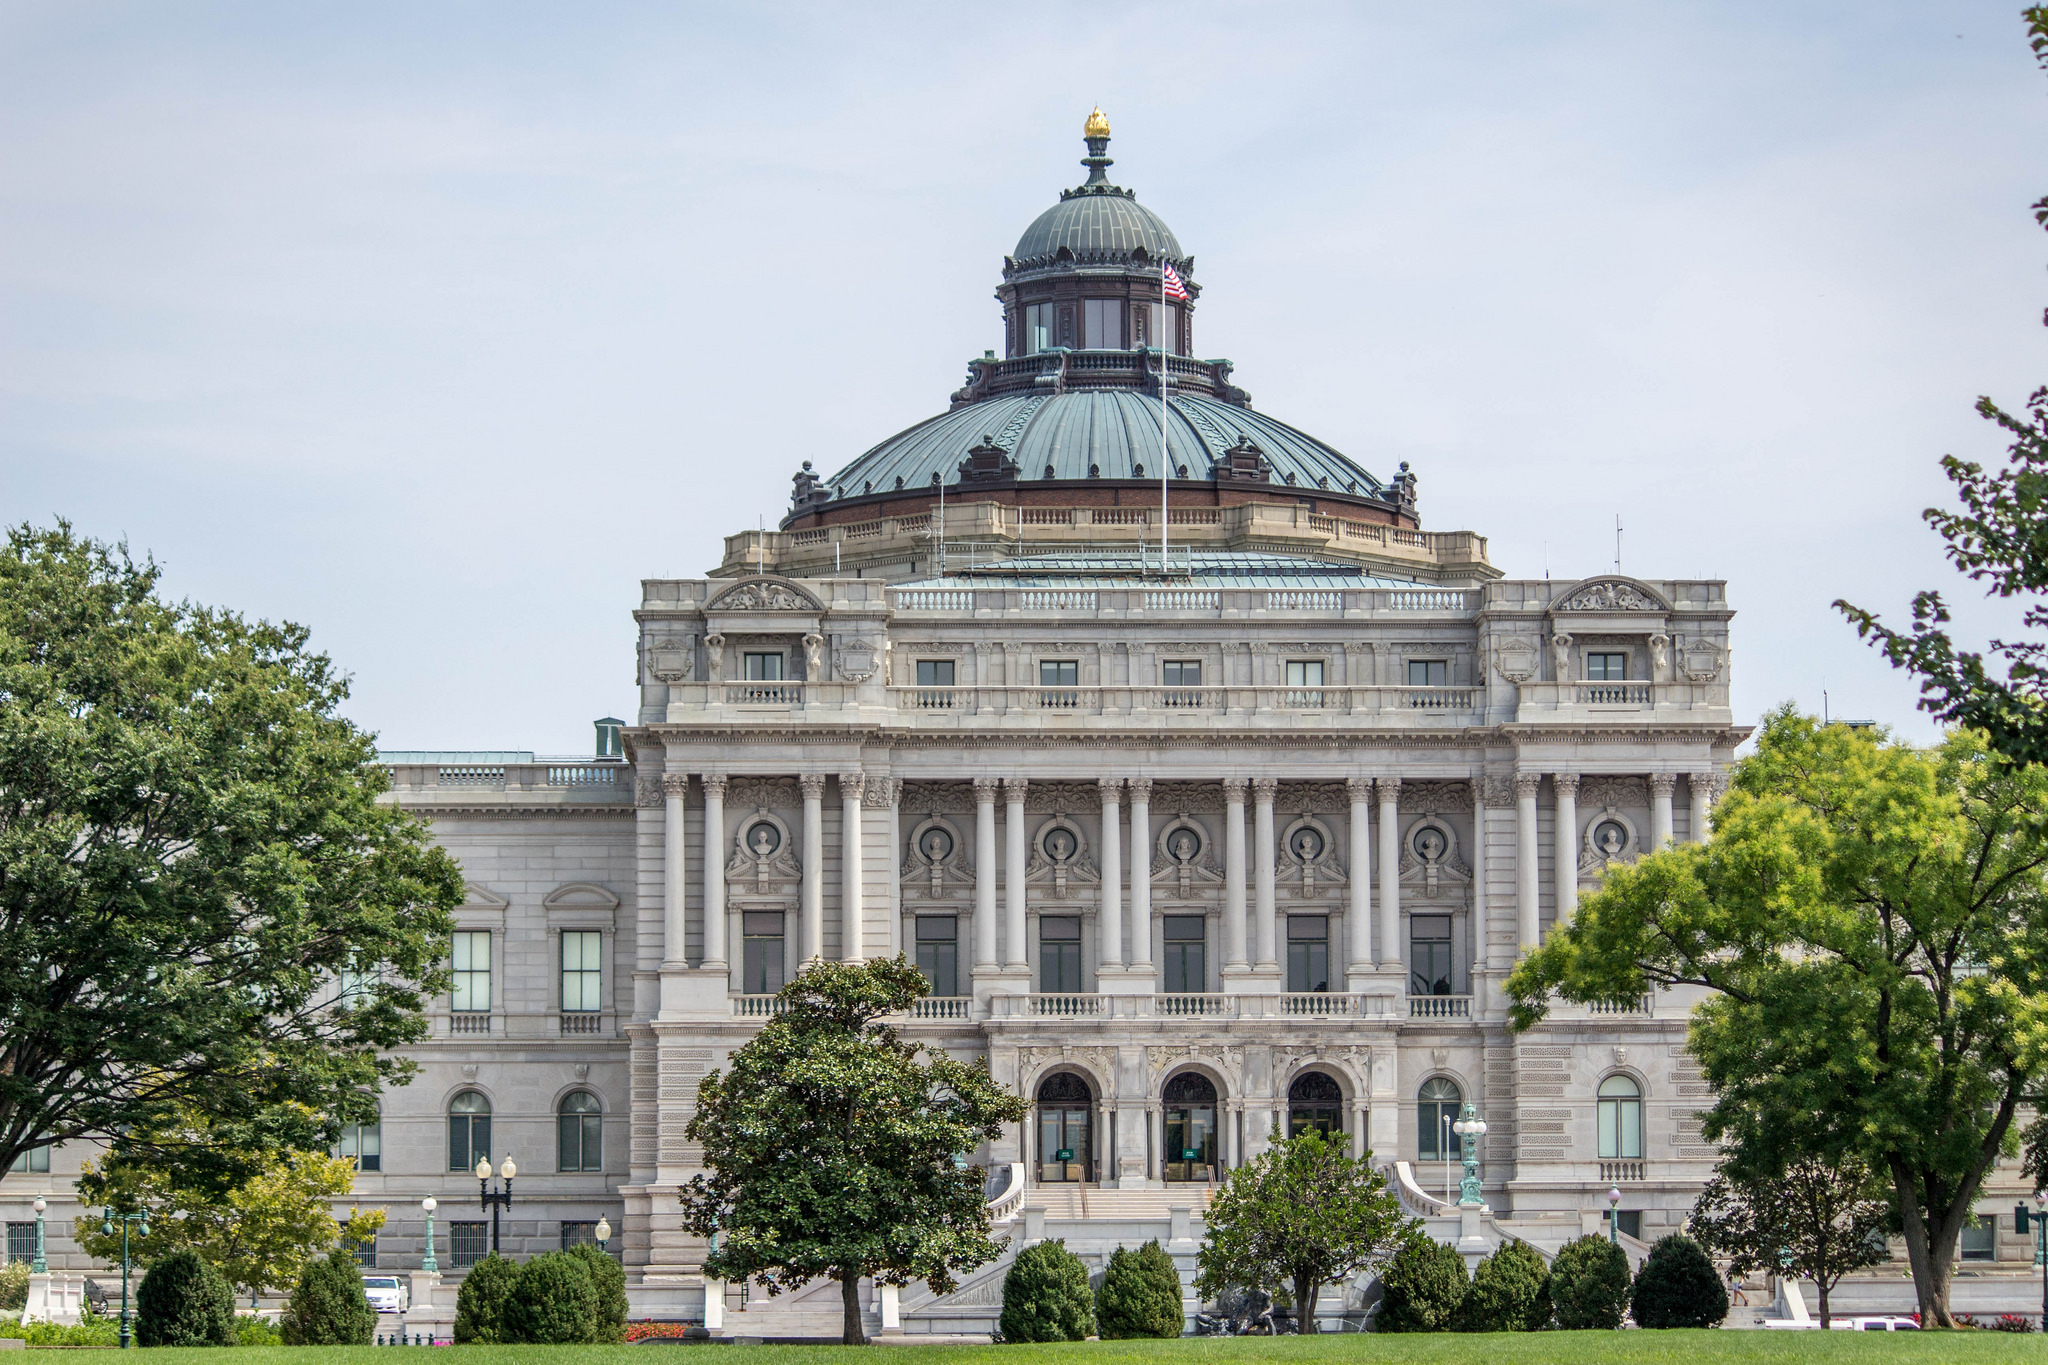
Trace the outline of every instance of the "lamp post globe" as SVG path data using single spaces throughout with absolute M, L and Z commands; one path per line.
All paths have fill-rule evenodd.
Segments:
M 480 1181 L 487 1181 L 491 1178 L 492 1172 L 491 1165 L 487 1157 L 479 1159 L 474 1173 Z
M 1618 1246 L 1618 1206 L 1622 1196 L 1618 1186 L 1612 1186 L 1607 1195 L 1610 1206 L 1610 1241 Z
M 500 1165 L 500 1175 L 504 1180 L 509 1181 L 515 1178 L 516 1168 L 512 1159 L 508 1156 Z
M 501 1188 L 495 1192 L 490 1189 L 492 1170 L 487 1154 L 480 1158 L 474 1172 L 480 1183 L 480 1207 L 491 1213 L 491 1249 L 494 1254 L 500 1251 L 500 1210 L 511 1208 L 512 1198 L 510 1186 L 516 1175 L 516 1165 L 508 1154 L 499 1168 L 502 1177 Z
M 600 1219 L 593 1230 L 595 1240 L 600 1251 L 604 1250 L 612 1234 L 613 1230 L 607 1218 L 601 1215 Z

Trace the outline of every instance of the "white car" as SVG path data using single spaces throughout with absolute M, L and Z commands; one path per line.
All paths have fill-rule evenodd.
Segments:
M 370 1304 L 377 1313 L 404 1313 L 409 1307 L 409 1290 L 397 1276 L 375 1276 L 365 1275 L 364 1280 L 365 1294 Z
M 1892 1315 L 1874 1316 L 1836 1317 L 1831 1319 L 1830 1325 L 1833 1330 L 1901 1331 L 1920 1331 L 1920 1324 L 1910 1317 Z

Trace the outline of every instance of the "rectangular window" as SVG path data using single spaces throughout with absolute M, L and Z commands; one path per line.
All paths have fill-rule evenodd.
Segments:
M 742 992 L 748 994 L 774 994 L 785 984 L 784 915 L 780 912 L 748 911 L 742 917 L 743 943 Z
M 1035 304 L 1026 306 L 1025 314 L 1024 353 L 1034 354 L 1052 349 L 1055 343 L 1056 306 L 1051 304 Z
M 563 1221 L 560 1225 L 560 1249 L 566 1251 L 581 1245 L 596 1245 L 596 1221 Z
M 784 656 L 778 652 L 747 652 L 743 658 L 744 676 L 745 681 L 783 681 Z
M 1642 1233 L 1641 1225 L 1642 1215 L 1640 1210 L 1612 1210 L 1614 1224 L 1620 1233 L 1641 1241 Z
M 1324 684 L 1324 660 L 1291 660 L 1286 663 L 1286 682 L 1289 687 L 1304 688 L 1321 688 Z
M 1995 1218 L 1991 1216 L 1982 1216 L 1962 1228 L 1960 1242 L 1960 1258 L 1966 1261 L 1995 1261 Z
M 381 1172 L 381 1126 L 378 1120 L 363 1124 L 350 1124 L 343 1127 L 336 1155 L 353 1160 L 358 1171 Z
M 1180 311 L 1177 306 L 1169 306 L 1167 312 L 1167 331 L 1163 334 L 1160 326 L 1161 310 L 1158 301 L 1134 303 L 1131 307 L 1131 346 L 1159 347 L 1163 343 L 1174 353 L 1179 354 L 1178 317 Z
M 561 935 L 561 1009 L 565 1012 L 601 1012 L 601 969 L 602 935 L 600 931 L 564 931 Z
M 1205 943 L 1207 921 L 1200 915 L 1171 915 L 1163 917 L 1165 992 L 1169 994 L 1200 994 L 1207 990 Z
M 50 1169 L 50 1150 L 48 1146 L 41 1146 L 22 1153 L 15 1158 L 11 1171 L 17 1173 L 47 1173 Z
M 1415 915 L 1410 918 L 1411 944 L 1411 980 L 1409 990 L 1411 995 L 1453 995 L 1451 951 L 1451 921 L 1449 916 Z
M 958 996 L 957 949 L 957 916 L 917 916 L 915 927 L 917 966 L 927 981 L 931 995 L 949 997 Z
M 1625 681 L 1627 674 L 1627 654 L 1623 652 L 1597 652 L 1587 654 L 1586 680 L 1595 682 L 1602 681 Z
M 951 687 L 955 685 L 955 661 L 948 659 L 916 660 L 916 685 L 920 687 Z
M 454 979 L 451 998 L 451 1009 L 456 1012 L 490 1012 L 492 1005 L 491 954 L 491 931 L 461 931 L 453 935 L 452 963 Z
M 1327 992 L 1329 988 L 1328 916 L 1319 915 L 1291 915 L 1287 917 L 1288 989 L 1292 992 Z
M 7 1238 L 7 1263 L 33 1262 L 35 1248 L 35 1226 L 33 1222 L 10 1222 L 6 1224 Z
M 1201 683 L 1202 665 L 1200 660 L 1167 660 L 1162 663 L 1162 683 L 1169 687 L 1198 687 Z
M 1040 919 L 1041 991 L 1048 994 L 1082 992 L 1081 921 L 1076 917 L 1045 917 Z
M 1078 691 L 1048 689 L 1072 689 L 1078 685 L 1078 660 L 1040 660 L 1039 667 L 1041 693 L 1039 697 L 1041 707 L 1059 709 L 1076 707 L 1079 702 Z
M 481 1260 L 488 1253 L 488 1225 L 480 1221 L 467 1222 L 452 1222 L 447 1225 L 450 1264 L 456 1268 L 466 1268 Z
M 1118 300 L 1084 300 L 1084 348 L 1099 349 L 1123 349 L 1123 303 Z
M 349 1246 L 343 1243 L 351 1253 L 360 1267 L 373 1269 L 377 1266 L 375 1236 L 367 1242 Z M 346 1232 L 347 1219 L 336 1219 L 337 1232 Z
M 1448 662 L 1443 660 L 1408 660 L 1407 665 L 1407 682 L 1409 686 L 1445 686 L 1448 682 Z

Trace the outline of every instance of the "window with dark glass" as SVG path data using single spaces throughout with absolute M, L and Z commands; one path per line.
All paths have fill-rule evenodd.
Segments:
M 485 1097 L 475 1091 L 464 1091 L 449 1103 L 448 1120 L 449 1171 L 473 1171 L 479 1161 L 488 1158 L 491 1148 L 491 1105 Z
M 1078 662 L 1074 660 L 1040 660 L 1039 665 L 1040 689 L 1072 689 L 1078 684 Z M 1078 704 L 1078 692 L 1065 690 L 1043 690 L 1040 694 L 1040 705 L 1051 707 L 1071 707 Z
M 950 997 L 958 995 L 957 951 L 957 916 L 922 915 L 917 917 L 915 925 L 917 967 L 927 980 L 930 995 Z
M 1461 1138 L 1450 1127 L 1460 1116 L 1462 1094 L 1456 1083 L 1446 1078 L 1438 1077 L 1424 1082 L 1418 1093 L 1418 1160 L 1462 1160 Z
M 376 1241 L 374 1234 L 368 1241 L 354 1244 L 340 1243 L 350 1251 L 359 1267 L 373 1270 L 377 1267 Z M 346 1234 L 348 1220 L 344 1219 L 336 1219 L 337 1231 Z
M 1295 992 L 1328 992 L 1329 986 L 1328 915 L 1289 915 L 1287 919 L 1287 956 L 1288 990 Z
M 381 1124 L 377 1119 L 366 1123 L 344 1125 L 336 1151 L 337 1156 L 352 1160 L 358 1172 L 381 1172 Z
M 1198 994 L 1207 991 L 1205 940 L 1206 920 L 1200 915 L 1168 915 L 1163 917 L 1164 953 L 1164 989 L 1167 994 Z
M 35 1226 L 33 1222 L 10 1222 L 6 1225 L 7 1237 L 7 1263 L 24 1262 L 33 1262 L 35 1247 Z
M 1411 969 L 1410 993 L 1414 995 L 1448 995 L 1453 993 L 1451 920 L 1449 916 L 1415 915 L 1410 917 Z
M 785 984 L 784 915 L 778 911 L 748 911 L 742 915 L 742 992 L 746 994 L 774 994 Z
M 1161 665 L 1163 686 L 1168 689 L 1164 703 L 1169 706 L 1197 705 L 1200 700 L 1198 690 L 1202 680 L 1202 665 L 1200 660 L 1165 660 Z
M 563 1098 L 558 1110 L 558 1170 L 566 1172 L 602 1170 L 602 1117 L 600 1104 L 595 1095 L 578 1090 Z
M 1046 993 L 1076 993 L 1082 990 L 1081 920 L 1073 917 L 1042 917 L 1039 922 L 1041 992 Z
M 1995 1243 L 1996 1231 L 1994 1219 L 1988 1215 L 1975 1218 L 1962 1229 L 1960 1241 L 1960 1258 L 1966 1261 L 1995 1261 Z
M 1291 660 L 1286 663 L 1286 684 L 1291 687 L 1321 688 L 1324 684 L 1324 662 L 1320 660 Z
M 1124 345 L 1123 334 L 1123 301 L 1090 299 L 1083 303 L 1084 338 L 1083 347 L 1090 349 L 1122 349 Z
M 1060 1072 L 1046 1078 L 1037 1089 L 1039 1140 L 1038 1161 L 1041 1182 L 1078 1182 L 1088 1179 L 1092 1158 L 1092 1137 L 1093 1095 L 1085 1079 L 1072 1073 Z
M 1333 1078 L 1323 1072 L 1306 1072 L 1290 1085 L 1288 1093 L 1289 1116 L 1288 1135 L 1294 1137 L 1312 1130 L 1326 1135 L 1344 1132 L 1343 1101 L 1341 1089 Z
M 1208 1181 L 1216 1177 L 1217 1095 L 1213 1082 L 1199 1072 L 1183 1072 L 1169 1079 L 1162 1093 L 1164 1140 L 1164 1178 L 1169 1181 L 1192 1182 Z
M 955 661 L 947 659 L 916 660 L 916 685 L 920 687 L 951 687 L 955 685 Z
M 743 658 L 744 680 L 749 681 L 782 681 L 784 676 L 784 655 L 779 652 L 747 652 Z
M 1056 306 L 1052 304 L 1034 304 L 1026 306 L 1024 315 L 1025 321 L 1024 350 L 1025 354 L 1034 354 L 1051 349 L 1056 343 Z
M 448 1223 L 450 1262 L 454 1268 L 465 1268 L 473 1265 L 484 1257 L 488 1250 L 488 1225 L 480 1221 L 460 1221 Z
M 1597 1101 L 1598 1154 L 1602 1159 L 1640 1159 L 1644 1153 L 1640 1089 L 1632 1078 L 1623 1075 L 1609 1076 L 1599 1087 Z
M 601 988 L 601 931 L 564 931 L 561 935 L 561 1009 L 565 1012 L 598 1012 L 602 1009 Z
M 1627 674 L 1627 654 L 1623 652 L 1593 652 L 1586 655 L 1586 681 L 1625 681 Z
M 492 1006 L 491 957 L 491 933 L 487 931 L 464 931 L 453 934 L 452 949 L 453 982 L 450 1008 L 456 1012 L 489 1012 Z
M 1444 660 L 1430 660 L 1412 659 L 1407 662 L 1407 683 L 1411 686 L 1445 686 L 1448 681 L 1448 662 Z
M 559 1245 L 561 1250 L 568 1250 L 581 1245 L 596 1245 L 596 1221 L 573 1221 L 565 1220 L 559 1224 Z
M 1642 1214 L 1640 1210 L 1613 1210 L 1611 1215 L 1614 1225 L 1621 1234 L 1640 1240 L 1642 1235 Z

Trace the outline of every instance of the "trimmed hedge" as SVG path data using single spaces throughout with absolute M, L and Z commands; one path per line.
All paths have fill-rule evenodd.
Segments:
M 624 1341 L 628 1307 L 623 1267 L 617 1260 L 593 1244 L 585 1243 L 569 1249 L 569 1254 L 583 1261 L 590 1273 L 596 1295 L 597 1309 L 593 1329 L 593 1340 L 599 1343 L 619 1343 Z
M 142 1346 L 223 1346 L 235 1344 L 233 1291 L 219 1271 L 190 1250 L 171 1253 L 149 1269 L 138 1288 L 135 1339 Z
M 599 1308 L 598 1293 L 589 1267 L 581 1257 L 560 1250 L 533 1257 L 520 1268 L 502 1317 L 502 1339 L 528 1344 L 585 1344 L 594 1341 Z
M 1459 1317 L 1458 1330 L 1478 1332 L 1539 1331 L 1550 1327 L 1552 1316 L 1550 1273 L 1540 1254 L 1524 1241 L 1509 1241 L 1479 1262 Z
M 999 1331 L 1005 1343 L 1083 1341 L 1094 1332 L 1094 1300 L 1085 1263 L 1065 1248 L 1063 1239 L 1038 1242 L 1020 1253 L 1005 1277 Z
M 1176 1338 L 1182 1335 L 1185 1325 L 1181 1279 L 1174 1262 L 1154 1238 L 1134 1252 L 1121 1246 L 1113 1253 L 1107 1265 L 1101 1290 L 1096 1297 L 1096 1314 L 1102 1339 Z
M 1631 1294 L 1631 1312 L 1639 1326 L 1650 1329 L 1714 1327 L 1724 1319 L 1730 1306 L 1726 1290 L 1710 1259 L 1696 1242 L 1682 1235 L 1672 1234 L 1655 1243 L 1635 1279 Z
M 337 1250 L 307 1265 L 290 1295 L 279 1326 L 286 1345 L 371 1345 L 377 1316 L 366 1297 L 360 1266 L 349 1251 Z
M 505 1335 L 505 1311 L 520 1273 L 518 1265 L 494 1251 L 472 1265 L 459 1287 L 453 1337 L 457 1344 L 496 1344 L 513 1340 Z
M 1374 1330 L 1386 1332 L 1434 1332 L 1450 1330 L 1468 1294 L 1470 1283 L 1461 1257 L 1453 1248 L 1426 1237 L 1419 1237 L 1392 1257 L 1380 1276 L 1383 1293 L 1381 1309 L 1373 1318 Z
M 1551 1291 L 1558 1327 L 1568 1330 L 1611 1330 L 1620 1328 L 1630 1299 L 1630 1272 L 1626 1254 L 1608 1238 L 1590 1234 L 1565 1244 L 1551 1265 Z

